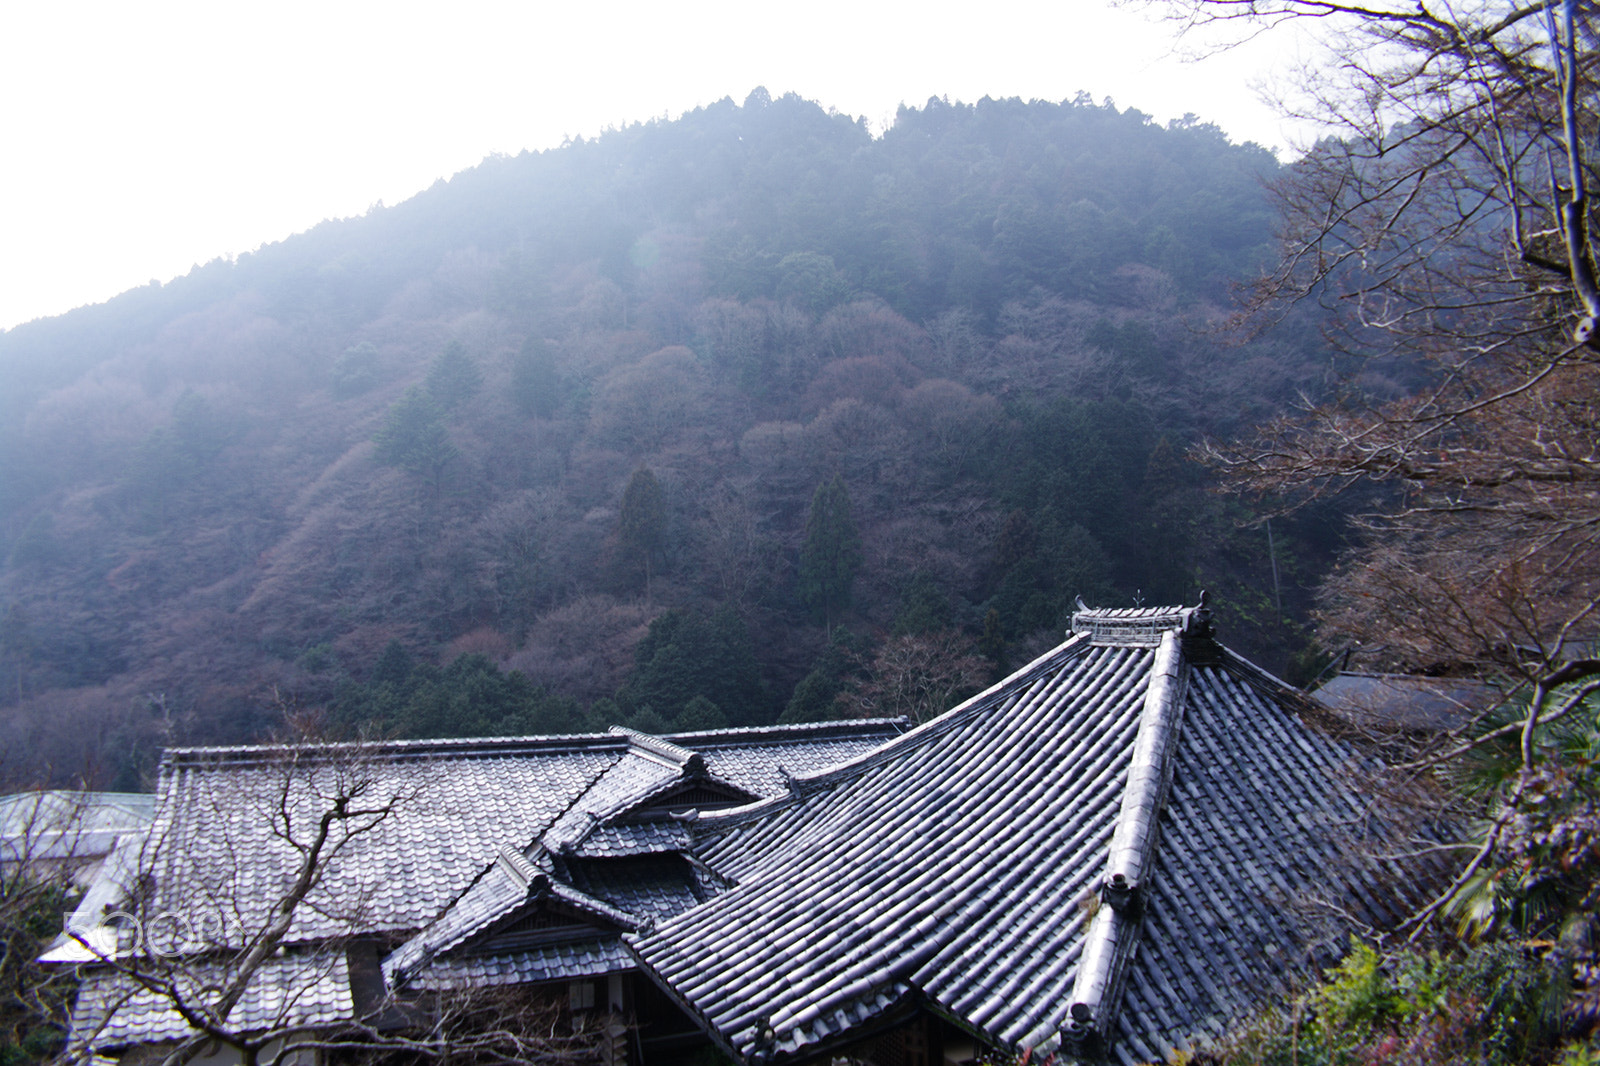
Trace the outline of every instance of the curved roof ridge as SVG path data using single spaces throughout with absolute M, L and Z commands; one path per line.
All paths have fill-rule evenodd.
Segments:
M 1098 894 L 1102 903 L 1089 924 L 1069 1001 L 1069 1019 L 1061 1036 L 1075 1046 L 1089 1046 L 1105 1041 L 1115 1029 L 1129 962 L 1142 936 L 1143 905 L 1159 844 L 1159 823 L 1166 804 L 1175 765 L 1174 756 L 1183 725 L 1188 669 L 1177 627 L 1165 632 L 1152 664 L 1128 775 Z
M 1208 593 L 1202 590 L 1195 607 L 1171 606 L 1090 609 L 1081 599 L 1077 600 L 1078 609 L 1072 616 L 1071 633 L 1088 637 L 1093 644 L 1115 646 L 1154 646 L 1160 643 L 1164 632 L 1176 630 L 1186 637 L 1211 636 L 1209 601 Z

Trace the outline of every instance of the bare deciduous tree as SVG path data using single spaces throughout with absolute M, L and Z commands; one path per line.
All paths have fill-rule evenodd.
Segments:
M 978 655 L 971 639 L 955 631 L 946 630 L 922 634 L 902 635 L 888 639 L 866 666 L 867 678 L 839 697 L 842 706 L 863 716 L 905 716 L 916 722 L 924 722 L 940 714 L 983 687 L 990 677 L 990 664 Z
M 1587 183 L 1593 178 L 1587 147 L 1597 127 L 1595 48 L 1600 12 L 1575 0 L 1363 3 L 1352 0 L 1174 0 L 1165 10 L 1195 27 L 1257 31 L 1291 20 L 1310 26 L 1328 50 L 1328 61 L 1311 67 L 1294 107 L 1334 132 L 1288 169 L 1277 190 L 1282 211 L 1282 261 L 1256 286 L 1245 316 L 1277 317 L 1298 304 L 1320 305 L 1338 361 L 1334 395 L 1264 427 L 1252 441 L 1210 448 L 1210 458 L 1249 487 L 1304 501 L 1376 483 L 1381 503 L 1359 521 L 1365 544 L 1347 557 L 1325 591 L 1324 637 L 1383 642 L 1396 665 L 1465 667 L 1501 678 L 1520 710 L 1486 736 L 1445 739 L 1439 759 L 1517 737 L 1521 771 L 1490 805 L 1487 831 L 1453 890 L 1460 890 L 1503 856 L 1504 836 L 1540 775 L 1542 727 L 1580 712 L 1600 685 L 1600 660 L 1592 657 L 1600 595 L 1600 393 L 1596 320 L 1600 313 Z
M 426 763 L 389 764 L 368 744 L 309 743 L 302 737 L 277 749 L 264 749 L 244 764 L 231 754 L 226 772 L 211 772 L 201 763 L 165 775 L 155 825 L 135 856 L 126 856 L 118 878 L 126 892 L 114 916 L 76 915 L 69 934 L 88 953 L 68 1055 L 81 1055 L 100 1045 L 134 1042 L 161 1048 L 163 1066 L 180 1066 L 224 1047 L 245 1066 L 281 1066 L 331 1051 L 360 1062 L 399 1055 L 482 1064 L 600 1061 L 601 1045 L 596 1033 L 566 1017 L 555 1000 L 523 988 L 470 988 L 410 995 L 391 990 L 361 993 L 357 970 L 377 964 L 362 936 L 383 925 L 376 900 L 384 838 L 391 823 L 425 799 L 429 775 Z

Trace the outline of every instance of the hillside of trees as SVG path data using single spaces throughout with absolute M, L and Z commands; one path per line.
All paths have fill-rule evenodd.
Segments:
M 1339 547 L 1340 523 L 1324 509 L 1262 528 L 1236 501 L 1215 497 L 1187 450 L 1202 434 L 1238 434 L 1322 383 L 1328 366 L 1314 321 L 1294 315 L 1247 344 L 1219 339 L 1233 288 L 1272 257 L 1271 154 L 1192 119 L 1163 126 L 1106 102 L 928 101 L 874 139 L 862 122 L 762 91 L 538 154 L 493 158 L 413 198 L 0 337 L 0 747 L 35 773 L 136 789 L 162 744 L 246 741 L 275 726 L 287 705 L 325 716 L 329 728 L 420 735 L 554 731 L 625 722 L 660 730 L 829 717 L 875 708 L 929 715 L 1061 637 L 1076 596 L 1096 605 L 1189 601 L 1209 587 L 1231 644 L 1291 673 L 1303 655 L 1310 590 Z

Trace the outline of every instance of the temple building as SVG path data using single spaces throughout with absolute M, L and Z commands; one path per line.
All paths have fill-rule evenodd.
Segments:
M 238 926 L 186 941 L 185 974 L 229 965 L 292 883 L 302 835 L 359 777 L 371 824 L 348 825 L 283 940 L 230 1016 L 264 1032 L 331 1028 L 456 989 L 516 985 L 545 989 L 574 1015 L 605 1015 L 608 1060 L 672 1063 L 708 1043 L 742 1064 L 797 1063 L 842 1056 L 889 1066 L 961 1063 L 994 1053 L 1135 1064 L 1199 1045 L 1341 954 L 1352 926 L 1395 926 L 1448 871 L 1394 855 L 1450 833 L 1378 787 L 1381 768 L 1321 706 L 1218 643 L 1204 601 L 1196 608 L 1080 611 L 1065 643 L 947 713 L 915 728 L 898 718 L 652 737 L 620 728 L 599 736 L 413 742 L 306 749 L 191 749 L 167 753 L 150 831 L 122 840 L 93 899 L 146 913 L 237 914 Z M 174 1004 L 127 973 L 134 949 L 83 910 L 53 958 L 87 964 L 74 1025 L 77 1046 L 111 1059 L 191 1033 Z

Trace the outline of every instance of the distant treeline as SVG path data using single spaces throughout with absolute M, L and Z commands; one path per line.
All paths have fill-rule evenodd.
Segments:
M 626 723 L 669 729 L 901 709 L 930 714 L 1059 638 L 1078 595 L 1097 605 L 1189 601 L 1209 586 L 1233 643 L 1292 671 L 1313 584 L 1339 544 L 1339 516 L 1327 511 L 1273 525 L 1273 545 L 1240 504 L 1219 501 L 1187 450 L 1203 433 L 1232 434 L 1320 385 L 1326 368 L 1311 311 L 1243 344 L 1219 335 L 1230 292 L 1270 251 L 1272 155 L 1193 120 L 1166 125 L 1093 101 L 943 103 L 903 109 L 883 137 L 803 99 L 752 95 L 542 153 L 491 159 L 418 196 L 78 312 L 0 334 L 0 735 L 48 772 L 136 782 L 160 743 L 247 740 L 273 728 L 273 699 L 325 706 L 340 724 L 418 735 L 531 732 Z

